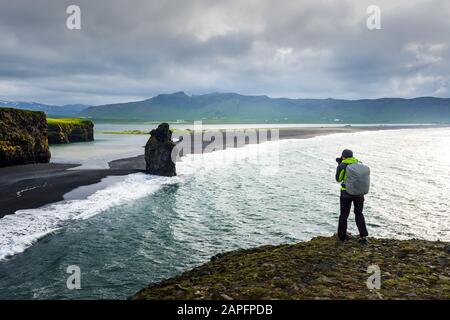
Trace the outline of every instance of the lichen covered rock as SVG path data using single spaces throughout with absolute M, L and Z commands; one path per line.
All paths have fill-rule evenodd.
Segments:
M 25 110 L 21 110 L 10 108 L 0 108 L 0 167 L 32 163 L 48 163 L 51 156 L 49 149 L 47 138 L 47 125 L 45 113 Z
M 318 237 L 309 241 L 291 245 L 265 246 L 253 249 L 234 251 L 213 257 L 211 261 L 179 276 L 153 284 L 137 293 L 134 299 L 317 299 L 450 299 L 450 274 L 449 265 L 450 243 L 418 240 L 370 239 L 369 244 L 362 246 L 354 239 L 344 243 L 338 242 L 336 237 Z M 379 288 L 371 281 L 367 281 L 379 271 L 380 279 Z
M 73 142 L 77 142 L 94 141 L 94 125 L 91 120 L 73 118 L 75 119 L 48 119 L 48 138 L 49 144 L 61 144 Z
M 176 144 L 172 140 L 172 133 L 169 128 L 169 124 L 165 123 L 162 123 L 155 129 L 150 132 L 150 137 L 145 147 L 146 172 L 150 174 L 165 176 L 176 176 L 176 169 L 175 164 L 172 160 L 172 151 Z

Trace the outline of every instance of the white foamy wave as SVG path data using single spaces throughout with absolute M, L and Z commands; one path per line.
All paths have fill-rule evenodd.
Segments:
M 28 248 L 41 238 L 56 231 L 69 221 L 80 219 L 87 219 L 109 209 L 149 195 L 158 191 L 164 184 L 168 184 L 181 182 L 185 178 L 202 171 L 204 172 L 214 168 L 231 165 L 236 161 L 258 162 L 254 155 L 262 156 L 272 153 L 282 141 L 276 141 L 259 144 L 247 145 L 241 148 L 231 148 L 204 154 L 191 154 L 184 157 L 177 164 L 178 177 L 161 177 L 148 175 L 140 173 L 127 176 L 125 180 L 111 185 L 90 195 L 85 199 L 63 201 L 47 205 L 38 209 L 19 210 L 15 214 L 6 216 L 0 220 L 0 260 L 22 252 Z
M 271 174 L 270 169 L 277 167 L 279 148 L 285 144 L 306 144 L 319 140 L 328 140 L 330 136 L 320 136 L 309 139 L 269 141 L 264 143 L 247 145 L 241 148 L 233 148 L 202 154 L 190 154 L 184 157 L 177 164 L 178 177 L 159 177 L 139 173 L 127 176 L 124 181 L 116 183 L 96 192 L 85 199 L 63 201 L 48 205 L 41 208 L 17 211 L 14 215 L 9 215 L 0 220 L 0 260 L 24 251 L 42 237 L 57 230 L 69 221 L 80 219 L 87 219 L 109 209 L 149 195 L 158 191 L 162 185 L 180 182 L 190 176 L 218 168 L 227 170 L 235 164 L 244 162 L 259 167 L 264 175 Z M 265 168 L 270 173 L 264 173 Z
M 18 253 L 21 253 L 42 237 L 57 230 L 70 220 L 87 219 L 96 215 L 110 208 L 119 206 L 154 193 L 166 184 L 176 183 L 181 180 L 176 177 L 159 177 L 138 173 L 127 176 L 125 180 L 98 191 L 91 195 L 85 199 L 65 201 L 54 203 L 37 209 L 19 210 L 15 214 L 6 216 L 0 220 L 0 260 L 4 259 Z
M 248 144 L 242 147 L 236 148 L 231 148 L 229 147 L 223 150 L 218 150 L 213 152 L 200 154 L 189 154 L 182 157 L 180 162 L 177 162 L 177 173 L 181 175 L 190 175 L 216 168 L 223 168 L 225 171 L 227 166 L 231 166 L 236 163 L 240 163 L 244 162 L 249 164 L 258 166 L 263 170 L 268 167 L 278 164 L 280 148 L 283 144 L 289 143 L 289 140 L 278 140 L 276 141 L 269 141 L 258 144 Z

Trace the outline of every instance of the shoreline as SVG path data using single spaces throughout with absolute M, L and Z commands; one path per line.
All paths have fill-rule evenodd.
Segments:
M 104 178 L 111 176 L 121 176 L 145 171 L 145 163 L 144 154 L 139 156 L 114 160 L 109 163 L 109 169 L 76 169 L 80 164 L 65 164 L 55 163 L 22 165 L 0 168 L 0 192 L 2 196 L 0 200 L 0 218 L 12 214 L 21 209 L 32 209 L 63 200 L 65 194 L 79 187 L 86 186 L 98 183 Z M 366 131 L 377 131 L 407 129 L 425 129 L 448 128 L 450 125 L 400 125 L 398 126 L 331 127 L 280 128 L 279 133 L 279 139 L 306 139 L 318 136 L 340 133 L 350 133 Z M 222 148 L 238 147 L 235 142 L 227 143 L 225 136 Z M 202 150 L 209 153 L 211 150 L 204 150 L 212 141 L 205 141 Z M 190 154 L 196 152 L 192 146 Z
M 135 170 L 113 169 L 72 170 L 79 165 L 50 163 L 48 164 L 32 164 L 9 167 L 0 169 L 0 174 L 2 177 L 0 184 L 0 192 L 2 196 L 0 200 L 0 218 L 9 215 L 14 214 L 17 210 L 38 208 L 48 204 L 64 200 L 64 195 L 69 192 L 79 187 L 86 186 L 98 183 L 104 178 L 111 176 L 120 176 L 138 172 Z

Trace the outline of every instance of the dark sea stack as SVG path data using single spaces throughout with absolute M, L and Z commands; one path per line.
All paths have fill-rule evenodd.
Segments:
M 50 145 L 57 144 L 63 144 L 73 142 L 85 142 L 94 140 L 94 125 L 92 121 L 84 119 L 79 119 L 76 118 L 72 119 L 48 119 L 48 140 Z
M 47 137 L 47 124 L 45 112 L 40 112 L 24 110 L 20 110 L 11 108 L 0 108 L 0 167 L 12 166 L 14 165 L 34 163 L 48 163 L 51 157 Z
M 172 133 L 169 128 L 169 124 L 165 123 L 162 123 L 155 129 L 150 132 L 150 137 L 145 147 L 146 172 L 150 174 L 165 176 L 176 176 L 176 169 L 175 164 L 172 160 L 171 155 L 175 144 L 172 140 Z

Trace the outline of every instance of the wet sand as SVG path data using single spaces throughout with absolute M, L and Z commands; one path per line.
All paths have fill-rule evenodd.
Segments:
M 4 168 L 0 168 L 0 218 L 13 213 L 18 210 L 36 208 L 51 203 L 63 200 L 66 193 L 78 187 L 97 183 L 107 176 L 120 176 L 145 171 L 145 160 L 143 155 L 140 156 L 116 160 L 109 163 L 110 169 L 75 169 L 78 165 L 50 163 L 46 164 L 36 164 L 22 165 Z M 303 139 L 323 135 L 338 133 L 348 133 L 362 131 L 369 131 L 403 129 L 431 128 L 448 127 L 448 126 L 422 126 L 381 126 L 359 127 L 324 127 L 302 128 L 284 128 L 279 130 L 279 139 Z M 233 141 L 227 142 L 224 136 L 222 145 L 226 148 L 242 146 Z M 202 150 L 212 142 L 205 141 Z M 193 145 L 190 152 L 195 153 Z

